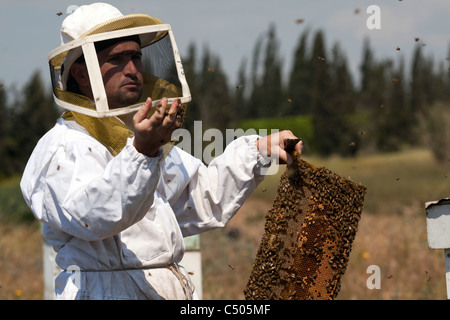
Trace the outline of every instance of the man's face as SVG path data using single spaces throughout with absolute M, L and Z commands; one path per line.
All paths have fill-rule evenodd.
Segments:
M 116 108 L 123 107 L 137 103 L 140 99 L 143 91 L 143 68 L 141 60 L 141 49 L 138 43 L 131 41 L 124 41 L 111 46 L 99 52 L 98 57 L 100 68 L 108 100 L 108 104 L 111 109 Z

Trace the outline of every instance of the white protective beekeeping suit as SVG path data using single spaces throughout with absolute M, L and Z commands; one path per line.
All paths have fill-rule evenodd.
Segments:
M 65 94 L 64 72 L 53 73 L 55 100 L 71 111 L 65 113 L 51 130 L 39 141 L 28 162 L 21 181 L 21 187 L 24 197 L 37 219 L 44 224 L 43 235 L 57 253 L 56 262 L 63 271 L 56 279 L 55 286 L 57 298 L 66 299 L 177 299 L 196 298 L 189 276 L 179 264 L 184 254 L 183 238 L 211 229 L 224 226 L 233 216 L 263 178 L 262 170 L 268 165 L 267 159 L 261 156 L 256 146 L 257 136 L 241 137 L 231 142 L 222 155 L 213 160 L 208 166 L 177 147 L 165 152 L 161 149 L 156 157 L 148 157 L 138 152 L 133 145 L 133 135 L 118 118 L 107 113 L 108 108 L 99 110 L 92 101 L 81 107 L 93 109 L 85 112 L 70 105 L 78 105 Z M 80 7 L 62 23 L 63 44 L 73 43 L 100 25 L 107 26 L 108 21 L 142 19 L 157 24 L 162 22 L 149 16 L 137 15 L 124 16 L 116 9 L 104 3 Z M 60 69 L 62 63 L 70 64 L 70 52 L 55 54 L 59 62 L 51 61 L 51 71 Z M 182 79 L 177 85 L 183 89 L 177 92 L 182 98 L 186 96 L 186 87 Z M 80 270 L 75 277 L 70 270 Z M 136 110 L 134 106 L 123 113 Z

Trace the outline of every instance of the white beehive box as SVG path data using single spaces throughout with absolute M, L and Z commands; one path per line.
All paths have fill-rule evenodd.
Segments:
M 430 249 L 443 249 L 444 251 L 447 292 L 447 298 L 450 299 L 450 199 L 446 198 L 438 201 L 428 202 L 426 204 L 426 217 L 427 233 L 428 245 Z
M 431 202 L 426 203 L 427 230 L 428 244 L 429 248 L 434 249 L 450 249 L 450 199 L 442 199 L 442 200 Z

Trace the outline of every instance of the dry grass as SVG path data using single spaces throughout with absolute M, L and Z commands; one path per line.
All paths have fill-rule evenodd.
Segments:
M 306 158 L 309 162 L 326 167 L 343 176 L 348 176 L 368 187 L 364 210 L 346 272 L 342 280 L 342 287 L 337 299 L 432 299 L 441 300 L 446 298 L 444 255 L 442 250 L 428 250 L 424 202 L 447 197 L 450 189 L 450 181 L 447 176 L 450 172 L 450 164 L 435 164 L 430 151 L 416 150 L 380 156 L 369 156 L 352 159 L 332 158 L 328 159 Z M 243 294 L 264 228 L 264 215 L 271 208 L 279 178 L 277 175 L 268 177 L 248 200 L 226 228 L 208 232 L 201 235 L 203 274 L 203 298 L 207 300 L 214 299 L 245 299 Z M 0 299 L 43 299 L 42 258 L 42 241 L 37 224 L 20 224 L 9 222 L 0 224 Z M 369 265 L 378 265 L 381 270 L 381 289 L 367 289 L 366 282 L 370 275 L 366 271 Z
M 347 271 L 342 280 L 342 287 L 337 299 L 382 299 L 386 300 L 399 299 L 446 299 L 444 254 L 442 250 L 437 251 L 428 249 L 424 215 L 418 215 L 419 211 L 423 211 L 423 208 L 406 208 L 403 214 L 393 216 L 366 214 L 361 220 L 357 236 L 355 240 Z M 381 272 L 380 283 L 381 289 L 368 289 L 366 282 L 371 274 L 366 272 L 369 265 L 379 265 Z
M 39 300 L 43 298 L 43 282 L 42 237 L 37 223 L 30 224 L 26 223 L 17 224 L 10 222 L 3 222 L 0 227 L 0 299 L 16 300 L 18 299 Z

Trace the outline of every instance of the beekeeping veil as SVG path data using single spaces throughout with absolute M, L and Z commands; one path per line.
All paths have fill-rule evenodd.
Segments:
M 63 21 L 61 28 L 61 45 L 49 53 L 48 57 L 51 76 L 54 99 L 57 105 L 70 111 L 64 115 L 66 119 L 74 120 L 82 124 L 95 137 L 108 147 L 113 154 L 117 154 L 124 145 L 124 136 L 132 136 L 132 132 L 126 130 L 123 123 L 116 116 L 130 114 L 141 108 L 147 98 L 151 96 L 154 106 L 159 104 L 161 98 L 165 97 L 169 99 L 169 105 L 177 97 L 183 104 L 191 101 L 190 92 L 184 74 L 179 54 L 170 25 L 164 23 L 160 20 L 145 14 L 135 14 L 123 15 L 117 8 L 105 3 L 95 3 L 90 5 L 80 6 Z M 108 105 L 108 96 L 104 86 L 97 53 L 101 48 L 105 48 L 105 43 L 113 43 L 113 39 L 133 39 L 141 45 L 142 57 L 144 88 L 141 100 L 134 104 L 117 108 Z M 93 99 L 89 99 L 73 88 L 73 78 L 70 71 L 71 65 L 81 59 L 85 63 L 88 73 L 91 86 Z M 122 136 L 116 132 L 122 128 Z

